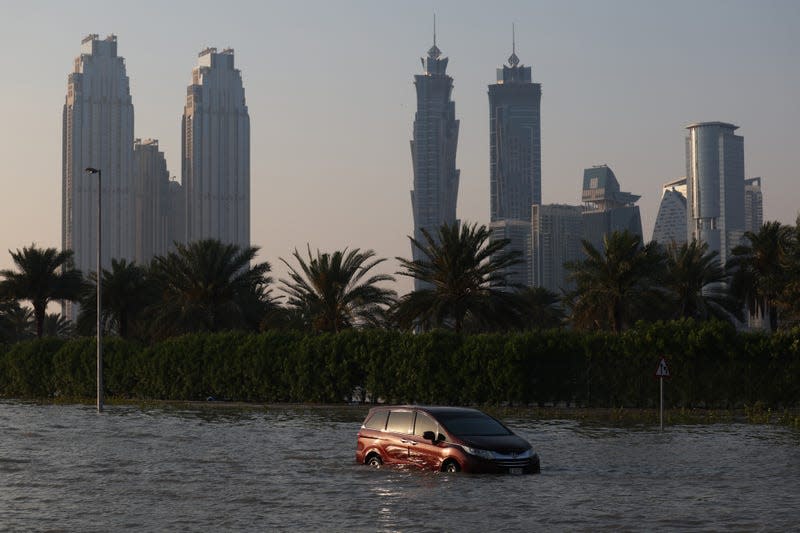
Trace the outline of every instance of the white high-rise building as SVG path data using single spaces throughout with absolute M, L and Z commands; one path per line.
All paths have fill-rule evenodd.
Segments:
M 124 59 L 117 55 L 117 39 L 113 34 L 101 40 L 96 33 L 82 39 L 81 54 L 75 59 L 73 70 L 69 75 L 66 99 L 63 111 L 62 182 L 62 248 L 73 250 L 76 267 L 86 274 L 97 269 L 97 213 L 98 195 L 102 196 L 102 266 L 108 268 L 111 258 L 134 259 L 134 228 L 132 172 L 134 129 L 134 113 Z M 85 173 L 88 166 L 102 171 L 102 188 L 98 191 L 98 176 Z M 68 304 L 64 313 L 71 319 L 75 318 L 76 306 Z
M 134 145 L 134 173 L 135 259 L 139 264 L 146 265 L 156 255 L 163 255 L 168 251 L 169 239 L 169 216 L 170 212 L 169 193 L 170 180 L 164 155 L 159 149 L 158 141 L 153 139 L 136 139 Z
M 686 126 L 689 131 L 686 142 L 687 184 L 687 241 L 696 240 L 707 243 L 710 250 L 719 252 L 721 264 L 725 264 L 729 258 L 731 250 L 741 242 L 745 230 L 744 183 L 744 157 L 743 138 L 733 133 L 738 127 L 732 124 L 717 122 L 703 122 Z
M 226 49 L 219 53 L 216 48 L 208 48 L 199 53 L 198 64 L 192 71 L 192 84 L 188 87 L 182 126 L 183 149 L 182 188 L 186 204 L 185 242 L 211 238 L 245 247 L 250 246 L 250 126 L 241 74 L 234 66 L 234 50 Z
M 686 177 L 684 177 L 664 184 L 662 188 L 662 196 L 653 231 L 652 240 L 666 246 L 674 243 L 679 245 L 687 242 Z

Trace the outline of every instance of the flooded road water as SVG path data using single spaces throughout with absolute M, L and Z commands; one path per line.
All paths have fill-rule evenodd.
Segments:
M 387 468 L 376 470 L 354 464 L 355 436 L 367 408 L 305 407 L 234 408 L 230 407 L 154 407 L 111 406 L 100 416 L 89 406 L 59 406 L 0 402 L 0 530 L 110 531 L 114 530 L 399 531 L 523 531 L 620 529 L 795 530 L 800 527 L 800 432 L 782 427 L 736 424 L 674 426 L 661 433 L 655 428 L 604 427 L 569 421 L 543 421 L 516 417 L 505 422 L 530 441 L 542 459 L 541 476 L 489 476 L 451 475 Z

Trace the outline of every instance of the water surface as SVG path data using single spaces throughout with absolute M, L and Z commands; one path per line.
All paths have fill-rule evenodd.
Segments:
M 783 427 L 737 424 L 671 426 L 663 433 L 652 427 L 607 427 L 569 421 L 544 421 L 518 416 L 505 421 L 534 445 L 542 460 L 541 476 L 491 476 L 451 475 L 392 468 L 372 469 L 354 463 L 355 437 L 366 407 L 155 407 L 111 406 L 100 416 L 89 406 L 0 402 L 0 529 L 89 531 L 132 530 L 182 530 L 487 531 L 663 529 L 692 530 L 795 530 L 800 528 L 800 432 Z

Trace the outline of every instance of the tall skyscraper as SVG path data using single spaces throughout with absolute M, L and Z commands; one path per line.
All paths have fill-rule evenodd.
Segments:
M 761 177 L 750 178 L 745 180 L 744 202 L 745 230 L 754 233 L 758 233 L 763 223 L 763 199 L 761 185 Z
M 567 289 L 572 286 L 567 280 L 567 273 L 564 263 L 582 260 L 584 256 L 582 248 L 583 230 L 582 206 L 552 204 L 542 205 L 533 204 L 532 209 L 531 229 L 532 233 L 532 264 L 533 286 L 545 288 L 556 293 L 561 293 L 561 289 Z
M 437 46 L 434 29 L 434 41 L 425 58 L 421 59 L 424 73 L 414 76 L 417 99 L 417 109 L 413 126 L 413 139 L 410 143 L 414 176 L 411 198 L 414 226 L 414 239 L 422 243 L 426 242 L 421 229 L 426 229 L 434 238 L 441 224 L 452 224 L 456 222 L 456 208 L 459 185 L 460 172 L 456 167 L 456 155 L 459 127 L 459 122 L 455 117 L 455 104 L 451 99 L 453 80 L 446 72 L 448 58 L 442 56 Z M 414 260 L 422 259 L 422 253 L 412 246 L 412 255 Z M 423 286 L 415 279 L 415 290 Z
M 638 236 L 643 239 L 641 220 L 639 209 L 635 204 L 641 196 L 621 191 L 619 183 L 613 171 L 606 165 L 598 165 L 584 170 L 582 197 L 584 204 L 584 211 L 583 215 L 585 239 L 591 243 L 598 250 L 603 250 L 603 240 L 606 235 L 616 231 L 627 231 Z
M 207 48 L 199 53 L 198 64 L 192 71 L 192 84 L 188 87 L 182 125 L 182 187 L 186 202 L 186 228 L 185 238 L 187 242 L 211 238 L 245 247 L 250 245 L 250 122 L 240 70 L 234 68 L 234 50 L 226 49 L 219 53 L 216 48 Z
M 507 238 L 511 241 L 507 249 L 519 251 L 522 255 L 523 262 L 508 270 L 508 281 L 528 285 L 532 284 L 531 261 L 531 206 L 541 204 L 541 149 L 540 116 L 541 85 L 532 81 L 531 67 L 522 66 L 516 54 L 514 44 L 507 64 L 497 69 L 497 84 L 489 85 L 490 129 L 490 226 L 493 239 Z
M 744 158 L 743 137 L 733 134 L 738 126 L 721 122 L 704 122 L 687 125 L 689 131 L 686 142 L 687 186 L 687 239 L 706 242 L 711 250 L 718 251 L 723 265 L 729 260 L 731 250 L 740 243 L 745 229 L 744 186 Z
M 136 139 L 134 143 L 134 195 L 135 239 L 135 261 L 146 266 L 155 255 L 163 255 L 168 251 L 170 210 L 169 193 L 169 175 L 164 154 L 159 149 L 158 141 L 153 139 Z
M 97 34 L 91 34 L 82 40 L 80 56 L 75 59 L 73 69 L 68 78 L 67 94 L 63 111 L 62 166 L 62 248 L 73 250 L 76 267 L 86 274 L 97 269 L 97 213 L 98 195 L 102 196 L 102 265 L 108 268 L 111 258 L 134 259 L 134 229 L 132 171 L 134 128 L 134 113 L 124 59 L 117 55 L 117 38 L 113 34 L 101 40 Z M 101 169 L 102 183 L 99 191 L 97 175 L 86 175 L 86 167 Z M 65 314 L 71 319 L 75 318 L 75 305 L 66 304 Z
M 686 243 L 687 235 L 686 178 L 684 177 L 664 184 L 662 188 L 662 196 L 651 239 L 665 245 L 672 243 L 681 244 Z

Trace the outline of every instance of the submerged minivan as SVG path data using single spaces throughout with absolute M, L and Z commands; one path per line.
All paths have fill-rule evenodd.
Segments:
M 357 462 L 375 467 L 385 464 L 414 465 L 424 469 L 448 472 L 529 474 L 540 473 L 540 461 L 529 442 L 515 434 L 498 420 L 478 410 L 469 408 L 424 406 L 379 406 L 371 409 L 358 432 L 356 456 Z

